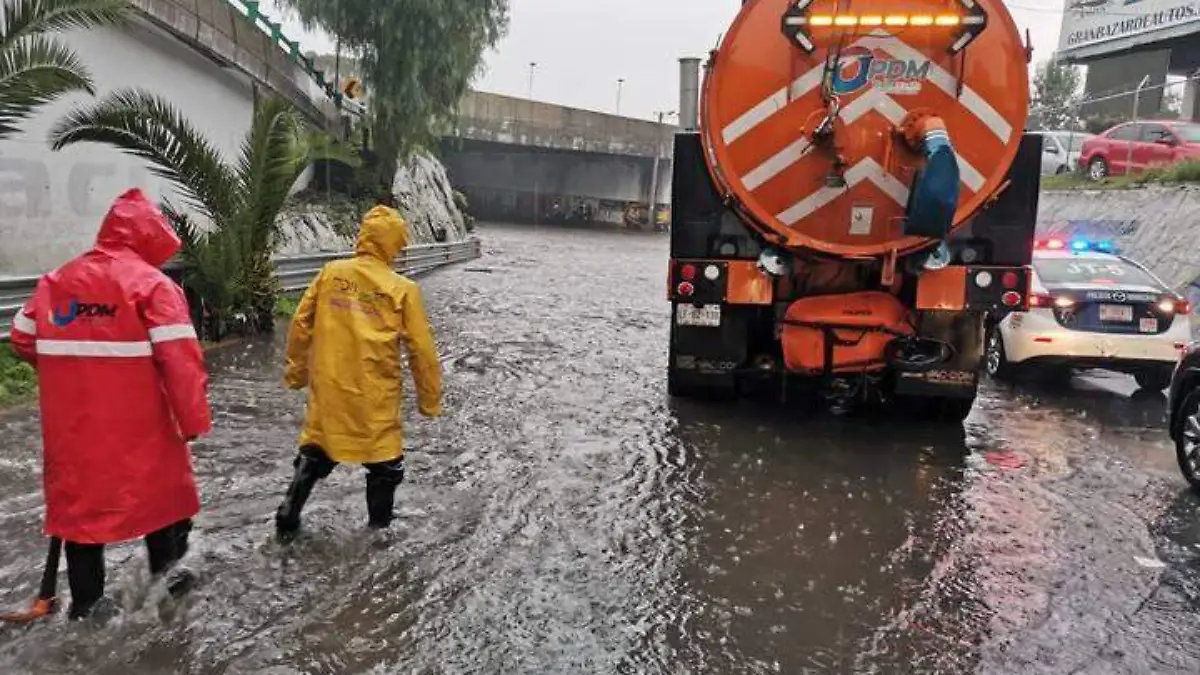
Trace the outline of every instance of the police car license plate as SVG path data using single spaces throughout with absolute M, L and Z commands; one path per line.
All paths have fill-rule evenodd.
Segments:
M 678 304 L 677 309 L 677 324 L 687 326 L 719 327 L 721 323 L 721 305 L 712 305 L 696 306 L 688 304 Z
M 1119 305 L 1101 304 L 1099 307 L 1099 317 L 1101 321 L 1130 323 L 1133 319 L 1133 310 L 1132 306 L 1126 305 Z

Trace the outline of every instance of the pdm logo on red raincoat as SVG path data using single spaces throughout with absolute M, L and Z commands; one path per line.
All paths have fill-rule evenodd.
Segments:
M 137 189 L 118 197 L 102 224 L 95 248 L 42 277 L 32 298 L 14 320 L 11 342 L 18 354 L 38 369 L 44 445 L 44 484 L 46 504 L 46 533 L 75 543 L 102 544 L 134 539 L 195 515 L 200 509 L 187 440 L 207 433 L 211 427 L 203 354 L 190 319 L 184 292 L 158 268 L 176 253 L 181 243 L 159 209 Z

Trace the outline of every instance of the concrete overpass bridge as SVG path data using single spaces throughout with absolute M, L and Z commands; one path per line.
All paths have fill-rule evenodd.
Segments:
M 99 97 L 119 88 L 139 87 L 170 99 L 229 159 L 235 157 L 250 126 L 254 99 L 267 91 L 288 98 L 313 124 L 331 129 L 349 108 L 338 99 L 336 82 L 303 54 L 302 46 L 282 34 L 278 24 L 260 12 L 258 2 L 238 0 L 133 0 L 137 16 L 124 26 L 71 32 L 62 36 L 91 72 Z M 134 185 L 161 196 L 174 196 L 169 186 L 149 173 L 146 163 L 99 145 L 82 145 L 51 153 L 47 143 L 48 129 L 69 110 L 94 99 L 78 94 L 42 108 L 15 139 L 0 142 L 0 275 L 36 274 L 52 268 L 91 244 L 100 218 L 116 195 Z
M 457 126 L 441 142 L 441 155 L 454 186 L 469 198 L 472 213 L 480 218 L 525 222 L 550 222 L 579 218 L 595 221 L 620 222 L 626 204 L 650 204 L 652 183 L 658 184 L 654 199 L 662 210 L 670 204 L 671 150 L 675 126 L 483 92 L 471 92 L 461 104 Z

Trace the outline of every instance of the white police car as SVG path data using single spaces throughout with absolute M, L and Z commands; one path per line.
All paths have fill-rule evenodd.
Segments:
M 1047 375 L 1065 378 L 1071 368 L 1097 368 L 1132 374 L 1143 389 L 1162 390 L 1168 386 L 1182 349 L 1191 341 L 1190 305 L 1144 267 L 1118 254 L 1110 242 L 1094 242 L 1082 239 L 1052 239 L 1035 242 L 1028 312 L 1012 312 L 989 331 L 985 365 L 990 375 L 1001 380 L 1013 374 L 1018 367 L 1038 367 Z

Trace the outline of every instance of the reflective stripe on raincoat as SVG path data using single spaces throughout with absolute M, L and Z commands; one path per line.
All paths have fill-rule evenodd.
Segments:
M 104 544 L 137 538 L 197 514 L 200 505 L 186 440 L 207 433 L 211 427 L 203 356 L 182 290 L 159 269 L 179 248 L 181 243 L 159 210 L 137 189 L 119 196 L 102 224 L 95 248 L 41 278 L 34 294 L 13 323 L 12 344 L 19 356 L 36 366 L 39 381 L 45 464 L 46 533 L 75 543 Z
M 299 445 L 318 445 L 336 463 L 373 463 L 393 460 L 403 454 L 401 415 L 403 369 L 401 359 L 401 342 L 407 347 L 409 368 L 414 378 L 420 414 L 428 416 L 441 415 L 441 368 L 418 285 L 393 270 L 391 264 L 408 243 L 408 228 L 396 210 L 381 206 L 372 209 L 362 221 L 354 258 L 331 262 L 324 267 L 300 301 L 289 332 L 285 383 L 292 389 L 309 388 L 306 422 Z

